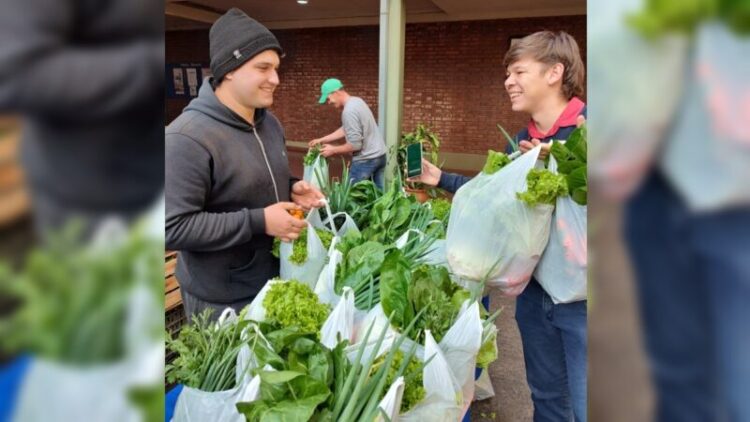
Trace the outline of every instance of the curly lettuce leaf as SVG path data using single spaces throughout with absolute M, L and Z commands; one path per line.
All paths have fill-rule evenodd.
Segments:
M 529 206 L 534 206 L 542 204 L 547 204 L 554 205 L 558 196 L 563 196 L 568 195 L 568 186 L 565 177 L 562 175 L 553 173 L 545 169 L 531 169 L 527 175 L 527 191 L 517 193 L 517 198 L 523 201 Z
M 492 150 L 488 150 L 488 154 L 487 159 L 483 168 L 482 172 L 486 174 L 491 175 L 495 173 L 504 167 L 511 162 L 511 160 L 506 153 L 499 152 Z

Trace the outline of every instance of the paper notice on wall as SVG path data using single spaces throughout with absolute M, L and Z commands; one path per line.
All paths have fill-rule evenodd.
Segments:
M 173 79 L 174 89 L 175 95 L 184 95 L 185 93 L 184 76 L 182 68 L 177 67 L 173 69 Z
M 186 68 L 190 96 L 194 97 L 197 96 L 197 88 L 198 84 L 197 69 L 195 68 Z

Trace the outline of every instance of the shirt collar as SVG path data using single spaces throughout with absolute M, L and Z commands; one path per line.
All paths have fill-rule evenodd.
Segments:
M 532 139 L 543 139 L 553 135 L 562 127 L 573 126 L 577 125 L 577 119 L 585 107 L 585 103 L 577 97 L 573 97 L 568 103 L 566 107 L 548 132 L 544 133 L 537 128 L 532 119 L 529 120 L 528 129 L 529 134 Z

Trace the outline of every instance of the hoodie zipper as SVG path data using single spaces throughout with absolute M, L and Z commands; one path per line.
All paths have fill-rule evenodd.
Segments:
M 272 172 L 271 167 L 266 154 L 263 142 L 260 138 L 254 125 L 252 127 L 254 135 L 258 142 L 261 149 L 262 154 L 270 176 L 272 181 L 273 186 L 276 200 L 277 204 L 280 200 L 276 183 L 275 178 Z

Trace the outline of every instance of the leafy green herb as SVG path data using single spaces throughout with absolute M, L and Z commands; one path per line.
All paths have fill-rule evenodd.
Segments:
M 464 301 L 470 298 L 470 293 L 452 282 L 446 268 L 441 266 L 422 265 L 413 272 L 408 293 L 408 297 L 416 312 L 423 311 L 423 315 L 416 327 L 421 330 L 420 335 L 417 340 L 421 344 L 423 340 L 423 332 L 429 329 L 437 342 L 441 341 L 454 322 Z
M 423 386 L 423 370 L 424 366 L 414 356 L 409 361 L 403 373 L 404 381 L 405 382 L 400 410 L 400 414 L 408 411 L 425 398 L 426 392 Z M 396 374 L 404 362 L 405 355 L 401 350 L 397 350 L 387 373 L 386 380 L 386 385 L 391 385 L 396 379 Z M 374 372 L 383 365 L 386 356 L 380 356 L 373 364 L 370 372 Z M 385 395 L 385 391 L 380 399 Z
M 211 317 L 212 309 L 207 309 L 200 314 L 193 317 L 191 324 L 182 327 L 176 339 L 167 335 L 166 348 L 179 354 L 166 368 L 166 377 L 168 382 L 173 383 L 178 382 L 193 388 L 208 392 L 224 391 L 236 387 L 236 360 L 242 346 L 249 341 L 242 339 L 242 332 L 252 321 L 244 320 L 244 310 L 240 315 L 236 323 L 220 325 L 212 321 Z
M 349 195 L 348 201 L 345 207 L 345 211 L 351 216 L 358 228 L 363 229 L 368 225 L 367 217 L 370 209 L 374 203 L 383 193 L 371 180 L 363 180 L 352 185 Z
M 304 264 L 307 260 L 307 250 L 308 228 L 303 228 L 298 239 L 294 241 L 293 240 L 292 253 L 289 258 L 289 261 L 294 264 L 300 266 Z M 333 234 L 324 229 L 314 228 L 323 245 L 324 249 L 328 250 L 333 238 Z M 279 259 L 280 256 L 280 238 L 274 238 L 272 249 L 272 254 Z
M 74 222 L 50 239 L 45 247 L 34 250 L 28 255 L 20 271 L 11 270 L 10 266 L 0 263 L 0 294 L 17 305 L 0 319 L 0 347 L 8 353 L 33 353 L 38 356 L 65 363 L 83 365 L 117 361 L 123 357 L 127 346 L 125 333 L 129 302 L 133 290 L 139 282 L 143 282 L 155 299 L 163 295 L 163 244 L 147 237 L 137 227 L 127 234 L 121 243 L 111 242 L 106 251 L 85 246 L 81 234 L 81 225 Z M 154 324 L 153 331 L 144 334 L 160 342 L 163 324 Z
M 129 401 L 135 408 L 139 410 L 141 420 L 145 422 L 158 422 L 163 420 L 165 408 L 164 397 L 164 386 L 160 384 L 146 385 L 133 387 L 127 391 L 127 396 Z
M 263 301 L 263 305 L 266 312 L 266 320 L 283 327 L 298 326 L 303 332 L 319 334 L 321 328 L 330 312 L 329 306 L 320 302 L 318 298 L 309 286 L 293 279 L 286 282 L 274 283 L 268 291 Z
M 493 150 L 488 150 L 488 154 L 487 159 L 483 168 L 482 172 L 486 174 L 491 175 L 495 173 L 504 167 L 512 161 L 507 154 L 501 152 L 497 152 Z
M 498 357 L 497 340 L 497 330 L 495 327 L 495 330 L 490 332 L 487 338 L 483 338 L 483 342 L 479 350 L 476 361 L 477 367 L 487 369 L 491 363 L 495 361 Z
M 557 163 L 558 169 L 558 173 L 565 175 L 568 187 L 568 192 L 572 199 L 580 205 L 587 205 L 587 129 L 585 125 L 574 130 L 565 143 L 554 141 L 551 147 L 551 153 Z
M 531 207 L 541 204 L 550 204 L 554 206 L 557 196 L 564 196 L 568 194 L 568 187 L 564 176 L 553 173 L 545 169 L 531 169 L 527 175 L 527 191 L 517 193 L 517 197 Z
M 253 350 L 261 369 L 267 364 L 272 366 L 277 371 L 256 370 L 261 382 L 259 399 L 251 403 L 241 403 L 237 405 L 238 411 L 246 415 L 247 420 L 254 421 L 283 420 L 288 421 L 308 421 L 316 411 L 317 407 L 324 404 L 330 398 L 334 372 L 334 364 L 341 363 L 338 359 L 334 361 L 334 355 L 319 343 L 315 334 L 302 332 L 297 325 L 275 330 L 272 325 L 262 325 L 261 329 L 264 333 L 271 347 L 266 347 L 267 343 L 258 341 Z
M 255 354 L 262 352 L 258 362 L 262 366 L 268 363 L 278 371 L 257 371 L 261 379 L 259 400 L 249 403 L 237 403 L 237 409 L 250 421 L 368 421 L 372 421 L 380 412 L 377 405 L 389 385 L 388 376 L 397 352 L 414 326 L 414 321 L 405 330 L 382 360 L 380 367 L 372 369 L 376 357 L 372 350 L 380 350 L 387 331 L 383 328 L 371 350 L 370 336 L 373 326 L 369 327 L 360 346 L 355 350 L 356 356 L 351 364 L 346 354 L 347 341 L 341 341 L 331 352 L 322 346 L 313 335 L 301 333 L 296 326 L 270 332 L 269 327 L 261 324 L 261 328 L 273 348 L 266 348 L 263 342 L 256 342 Z M 392 376 L 393 380 L 403 375 L 408 362 L 412 360 L 416 347 L 412 347 L 401 359 L 401 364 Z M 371 352 L 365 356 L 365 349 Z
M 320 144 L 318 144 L 311 148 L 310 148 L 306 154 L 303 159 L 303 163 L 305 166 L 309 166 L 314 164 L 315 160 L 320 156 L 321 149 Z
M 381 270 L 381 279 L 380 283 L 381 295 L 381 304 L 385 314 L 390 316 L 390 320 L 392 324 L 398 327 L 405 327 L 414 317 L 414 309 L 408 297 L 410 275 L 408 263 L 404 259 L 400 250 L 392 250 L 386 257 Z
M 420 183 L 405 181 L 408 177 L 407 166 L 407 149 L 409 145 L 420 144 L 425 158 L 433 164 L 438 165 L 438 156 L 441 143 L 439 136 L 428 127 L 421 123 L 419 123 L 413 132 L 403 134 L 397 150 L 397 165 L 399 172 L 400 180 L 404 181 L 407 186 L 413 189 L 421 189 L 425 186 Z
M 440 198 L 436 198 L 428 201 L 431 205 L 432 211 L 434 218 L 443 222 L 445 226 L 447 226 L 451 208 L 451 202 L 446 199 Z
M 435 340 L 439 342 L 452 325 L 456 318 L 463 302 L 470 298 L 470 293 L 452 282 L 446 269 L 442 266 L 426 265 L 421 265 L 412 272 L 398 249 L 389 253 L 381 271 L 381 304 L 386 315 L 390 316 L 390 321 L 393 326 L 401 328 L 417 314 L 421 315 L 416 325 L 419 334 L 414 339 L 421 344 L 424 339 L 424 330 L 430 330 Z
M 656 38 L 670 32 L 693 34 L 697 27 L 704 22 L 716 19 L 722 21 L 736 33 L 745 35 L 750 33 L 750 5 L 744 0 L 699 0 L 689 1 L 667 0 L 646 0 L 644 9 L 633 14 L 627 15 L 627 23 L 647 38 Z

